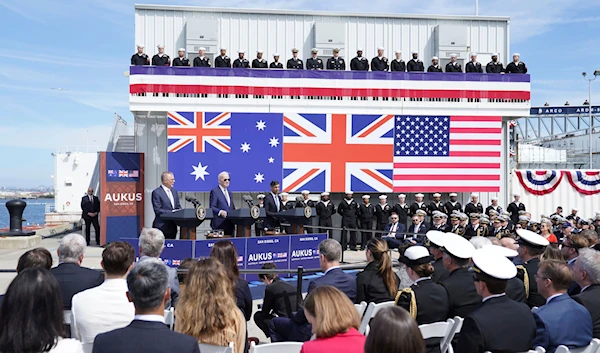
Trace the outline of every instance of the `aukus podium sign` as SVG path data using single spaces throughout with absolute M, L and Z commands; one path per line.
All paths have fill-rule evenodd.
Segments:
M 271 236 L 244 238 L 227 238 L 203 240 L 166 240 L 165 247 L 161 257 L 168 266 L 178 267 L 182 260 L 188 258 L 204 258 L 209 257 L 213 246 L 217 241 L 227 240 L 232 242 L 238 253 L 238 265 L 240 269 L 259 269 L 266 263 L 275 263 L 278 269 L 295 269 L 300 266 L 307 268 L 319 268 L 318 244 L 327 238 L 327 234 L 304 234 L 300 235 Z M 136 250 L 136 256 L 139 256 L 138 238 L 123 238 L 120 240 L 130 242 Z M 258 275 L 246 275 L 246 280 L 256 280 Z

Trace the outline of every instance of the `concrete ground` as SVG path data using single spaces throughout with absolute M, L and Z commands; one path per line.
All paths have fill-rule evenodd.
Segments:
M 11 250 L 0 249 L 0 270 L 11 270 L 15 269 L 20 256 L 29 249 Z M 83 263 L 83 266 L 95 269 L 101 269 L 100 263 L 103 248 L 93 245 L 87 247 Z M 56 253 L 61 237 L 43 239 L 40 246 L 48 249 L 52 254 L 55 267 L 58 263 L 58 258 Z M 346 251 L 344 254 L 344 261 L 348 264 L 358 264 L 366 261 L 364 252 L 360 251 Z M 257 337 L 262 342 L 269 342 L 265 335 L 256 325 L 252 319 L 248 323 L 248 329 L 249 337 Z M 12 280 L 17 274 L 13 273 L 0 273 L 0 293 L 4 293 Z M 413 283 L 407 276 L 402 266 L 395 269 L 401 280 L 400 288 L 403 288 Z M 253 315 L 258 309 L 258 304 L 262 304 L 262 299 L 253 301 Z M 397 259 L 399 253 L 393 252 L 393 258 Z M 94 239 L 93 233 L 90 239 Z

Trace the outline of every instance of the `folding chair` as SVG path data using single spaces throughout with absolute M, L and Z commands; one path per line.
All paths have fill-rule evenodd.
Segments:
M 233 353 L 234 351 L 234 343 L 230 342 L 228 346 L 219 346 L 201 343 L 199 343 L 199 348 L 200 352 L 205 353 Z
M 250 353 L 300 353 L 303 343 L 299 342 L 285 342 L 265 344 L 261 345 L 257 345 L 252 341 L 250 348 Z
M 164 315 L 165 323 L 172 331 L 174 328 L 174 309 L 172 306 L 170 309 L 166 310 L 164 310 Z
M 419 328 L 424 339 L 437 338 L 441 338 L 440 343 L 440 349 L 441 353 L 446 353 L 446 351 L 450 351 L 452 353 L 453 351 L 451 347 L 447 342 L 449 342 L 453 339 L 449 336 L 452 334 L 455 323 L 453 319 L 449 319 L 446 321 L 420 325 Z
M 390 306 L 394 306 L 394 301 L 387 302 L 376 304 L 372 302 L 369 304 L 363 317 L 359 329 L 359 333 L 365 334 L 368 326 L 372 318 L 383 308 Z
M 600 340 L 598 339 L 593 339 L 590 343 L 590 344 L 584 347 L 575 348 L 571 349 L 563 345 L 559 345 L 556 350 L 555 352 L 558 353 L 597 353 L 600 347 Z
M 360 317 L 362 318 L 364 314 L 367 307 L 367 303 L 364 301 L 363 301 L 359 304 L 355 304 L 355 308 L 357 309 L 359 316 Z

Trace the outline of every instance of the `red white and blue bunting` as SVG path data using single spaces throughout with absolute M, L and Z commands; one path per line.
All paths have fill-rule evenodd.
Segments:
M 522 186 L 529 192 L 536 195 L 545 195 L 553 192 L 557 188 L 561 181 L 563 176 L 563 172 L 556 170 L 515 170 L 517 176 Z
M 570 184 L 580 193 L 586 195 L 592 195 L 600 193 L 600 171 L 585 171 L 571 170 L 567 170 L 563 172 L 566 174 Z

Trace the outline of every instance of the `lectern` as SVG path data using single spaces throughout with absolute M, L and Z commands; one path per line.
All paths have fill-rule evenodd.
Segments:
M 175 222 L 180 228 L 180 239 L 187 239 L 196 240 L 196 228 L 205 220 L 213 218 L 213 213 L 211 209 L 206 209 L 200 205 L 200 207 L 183 209 L 170 213 L 163 213 L 160 217 L 165 220 L 169 220 Z
M 290 223 L 291 227 L 290 228 L 291 234 L 304 234 L 304 225 L 308 225 L 312 224 L 312 218 L 316 216 L 316 209 L 309 207 L 302 208 L 295 208 L 279 212 L 275 215 L 279 218 L 283 218 Z
M 232 210 L 228 213 L 227 217 L 232 223 L 236 225 L 236 237 L 251 237 L 251 227 L 257 220 L 266 218 L 266 214 L 264 209 L 257 206 L 253 206 L 252 208 L 244 208 Z

